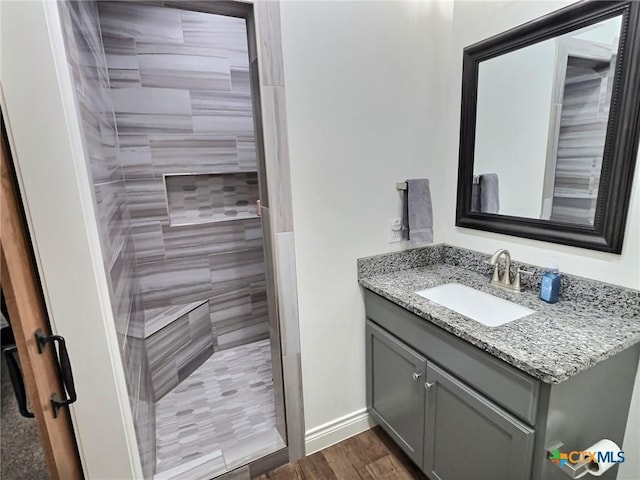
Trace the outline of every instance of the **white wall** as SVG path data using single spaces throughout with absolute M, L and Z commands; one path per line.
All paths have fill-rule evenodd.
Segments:
M 468 45 L 562 7 L 571 2 L 523 2 L 461 1 L 455 2 L 452 28 L 451 67 L 447 76 L 447 82 L 450 86 L 446 111 L 448 115 L 448 125 L 445 144 L 447 148 L 443 164 L 446 168 L 443 183 L 449 186 L 443 199 L 445 215 L 439 216 L 440 223 L 436 227 L 447 243 L 486 252 L 492 252 L 499 248 L 507 247 L 515 259 L 538 265 L 546 263 L 549 258 L 553 258 L 563 271 L 640 290 L 640 168 L 636 168 L 635 176 L 623 250 L 621 256 L 496 234 L 455 227 L 454 212 L 456 201 L 457 158 L 458 152 L 462 62 L 462 48 Z M 628 452 L 627 461 L 620 466 L 619 479 L 640 479 L 640 456 L 631 452 L 640 452 L 640 424 L 637 420 L 640 409 L 640 382 L 636 380 L 631 413 L 623 449 Z
M 400 197 L 394 182 L 417 177 L 438 178 L 442 171 L 442 144 L 437 135 L 443 109 L 445 85 L 441 67 L 445 53 L 434 39 L 446 38 L 451 11 L 450 5 L 414 2 L 283 2 L 281 6 L 283 44 L 295 229 L 306 431 L 365 408 L 364 353 L 364 314 L 362 298 L 356 279 L 356 258 L 397 249 L 399 244 L 388 244 L 389 219 L 400 216 Z M 444 195 L 438 182 L 432 182 L 435 217 L 441 215 L 439 201 Z M 443 241 L 442 235 L 435 231 L 435 242 Z
M 549 124 L 556 59 L 556 45 L 554 40 L 548 40 L 481 62 L 479 66 L 474 163 L 474 174 L 497 173 L 499 181 L 500 214 L 540 219 L 549 132 Z M 524 168 L 527 172 L 526 178 L 522 173 Z

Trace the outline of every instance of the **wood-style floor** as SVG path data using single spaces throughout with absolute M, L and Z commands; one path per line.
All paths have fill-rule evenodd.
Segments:
M 256 480 L 428 480 L 407 457 L 379 427 L 375 428 L 362 433 L 300 460 L 292 464 L 288 464 L 261 476 Z

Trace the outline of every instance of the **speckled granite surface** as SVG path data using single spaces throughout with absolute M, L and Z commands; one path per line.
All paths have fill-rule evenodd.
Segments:
M 373 257 L 358 259 L 358 278 L 361 285 L 523 371 L 547 383 L 559 383 L 635 344 L 640 343 L 640 292 L 570 275 L 563 275 L 561 299 L 557 304 L 547 304 L 538 298 L 538 286 L 542 268 L 516 263 L 513 268 L 520 266 L 534 272 L 533 276 L 523 278 L 530 288 L 521 293 L 511 293 L 489 284 L 488 280 L 491 267 L 482 262 L 488 255 L 445 245 L 436 245 L 429 247 Z M 454 281 L 531 308 L 535 313 L 499 327 L 488 327 L 417 295 L 413 292 Z

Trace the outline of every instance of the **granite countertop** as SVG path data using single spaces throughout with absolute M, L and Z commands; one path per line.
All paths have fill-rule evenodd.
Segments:
M 521 293 L 512 293 L 490 284 L 486 266 L 479 266 L 487 255 L 444 245 L 358 260 L 360 286 L 370 290 L 515 367 L 547 383 L 559 383 L 635 344 L 640 342 L 640 292 L 573 276 L 564 276 L 560 302 L 548 305 L 539 299 L 537 285 L 542 269 L 531 266 L 536 272 L 527 290 Z M 456 282 L 533 309 L 535 313 L 498 327 L 488 327 L 420 296 L 414 292 L 443 284 Z

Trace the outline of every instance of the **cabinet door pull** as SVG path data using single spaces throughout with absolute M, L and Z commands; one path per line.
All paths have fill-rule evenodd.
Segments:
M 429 390 L 434 386 L 436 382 L 427 382 L 425 383 L 425 387 L 428 391 Z
M 412 376 L 413 380 L 415 381 L 419 380 L 419 379 L 422 375 L 422 373 L 420 372 L 414 372 Z

